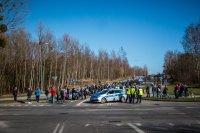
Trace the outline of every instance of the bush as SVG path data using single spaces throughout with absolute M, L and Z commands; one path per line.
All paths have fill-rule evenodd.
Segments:
M 1 24 L 0 27 L 0 31 L 2 32 L 6 32 L 7 30 L 7 25 L 3 24 Z
M 4 36 L 0 36 L 0 47 L 4 48 L 7 44 L 7 41 L 5 37 Z

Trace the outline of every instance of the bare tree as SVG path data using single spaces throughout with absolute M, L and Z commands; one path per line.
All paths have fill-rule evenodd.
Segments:
M 5 47 L 8 41 L 6 39 L 2 34 L 11 29 L 15 29 L 25 20 L 27 9 L 28 1 L 26 0 L 1 0 L 0 3 L 0 47 Z
M 183 42 L 182 40 L 183 47 L 186 53 L 191 53 L 193 54 L 193 58 L 194 62 L 193 65 L 195 66 L 195 70 L 197 74 L 197 81 L 200 81 L 200 22 L 196 23 L 198 24 L 192 24 L 188 26 L 185 32 L 185 34 L 183 38 Z
M 102 80 L 111 80 L 133 75 L 133 69 L 129 65 L 126 56 L 118 56 L 114 51 L 111 55 L 106 51 L 102 50 L 96 55 L 88 46 L 82 45 L 76 40 L 65 34 L 61 41 L 56 40 L 53 34 L 48 30 L 41 24 L 40 24 L 38 28 L 38 40 L 31 40 L 29 33 L 22 29 L 18 29 L 14 32 L 5 35 L 8 41 L 8 45 L 5 46 L 5 48 L 0 48 L 0 54 L 1 52 L 0 61 L 0 94 L 5 94 L 11 92 L 9 91 L 13 86 L 17 86 L 19 88 L 20 92 L 24 92 L 25 88 L 29 87 L 34 88 L 39 86 L 43 89 L 52 85 L 53 84 L 57 86 L 63 86 L 66 84 L 70 86 L 72 79 L 83 80 L 94 80 L 98 83 L 97 81 Z
M 17 28 L 18 25 L 22 23 L 25 19 L 27 11 L 27 7 L 28 1 L 26 0 L 1 0 L 0 3 L 0 31 L 2 32 L 6 32 L 8 28 L 9 29 Z

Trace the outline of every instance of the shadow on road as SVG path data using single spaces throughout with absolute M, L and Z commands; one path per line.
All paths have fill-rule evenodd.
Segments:
M 20 103 L 25 103 L 25 101 L 19 100 L 16 101 Z

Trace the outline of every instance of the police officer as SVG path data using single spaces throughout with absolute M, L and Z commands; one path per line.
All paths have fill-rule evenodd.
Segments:
M 119 84 L 118 86 L 117 84 L 116 89 L 120 89 Z
M 129 86 L 128 86 L 126 90 L 127 98 L 126 99 L 126 104 L 128 99 L 130 104 L 131 102 L 131 90 Z
M 136 88 L 133 84 L 130 89 L 131 93 L 131 102 L 134 103 L 135 96 L 136 90 Z
M 137 104 L 138 102 L 141 103 L 143 92 L 143 90 L 140 86 L 137 93 L 138 97 L 137 100 Z

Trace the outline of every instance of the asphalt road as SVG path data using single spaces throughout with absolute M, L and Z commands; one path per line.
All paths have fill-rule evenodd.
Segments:
M 112 103 L 100 104 L 90 103 L 86 101 L 77 100 L 79 101 L 68 101 L 64 104 L 51 104 L 43 102 L 41 103 L 37 103 L 33 102 L 33 104 L 21 103 L 14 103 L 0 104 L 0 133 L 157 133 L 168 133 L 168 132 L 172 133 L 176 132 L 185 133 L 200 133 L 200 103 L 184 103 L 149 101 L 143 101 L 142 104 L 132 104 L 113 102 Z

